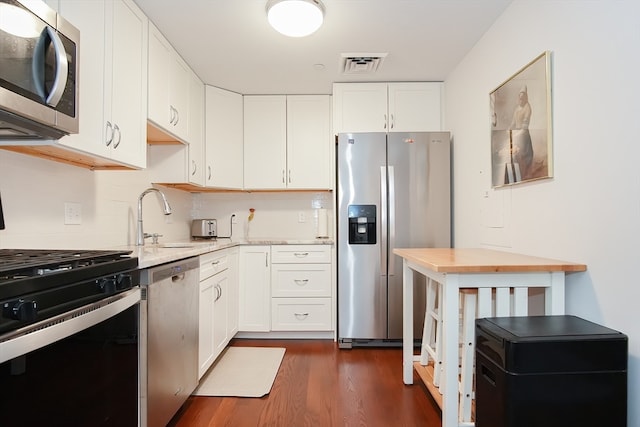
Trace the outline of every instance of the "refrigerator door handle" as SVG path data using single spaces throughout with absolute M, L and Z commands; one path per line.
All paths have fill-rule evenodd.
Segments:
M 395 269 L 395 257 L 392 252 L 395 247 L 395 225 L 396 221 L 395 208 L 395 191 L 394 166 L 388 166 L 388 206 L 389 204 L 388 211 L 388 249 L 390 253 L 388 263 L 389 275 L 394 275 Z
M 381 232 L 380 253 L 380 271 L 383 276 L 387 275 L 387 233 L 387 224 L 388 220 L 387 213 L 387 171 L 385 166 L 380 166 L 380 191 L 381 203 L 379 217 L 380 215 L 380 228 Z

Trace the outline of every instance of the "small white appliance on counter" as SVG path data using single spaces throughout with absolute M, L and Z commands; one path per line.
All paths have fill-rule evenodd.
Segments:
M 217 238 L 217 223 L 216 219 L 194 219 L 192 221 L 191 234 L 192 238 Z

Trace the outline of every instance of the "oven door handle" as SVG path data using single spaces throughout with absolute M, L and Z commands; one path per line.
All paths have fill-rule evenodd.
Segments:
M 36 323 L 0 336 L 0 363 L 33 351 L 79 332 L 117 315 L 141 301 L 141 293 L 140 288 L 134 288 L 121 293 Z

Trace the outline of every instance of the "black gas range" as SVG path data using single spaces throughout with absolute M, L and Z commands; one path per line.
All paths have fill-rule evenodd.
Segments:
M 26 326 L 125 291 L 139 285 L 138 260 L 127 251 L 103 250 L 54 250 L 22 249 L 0 249 L 0 335 Z
M 27 424 L 34 427 L 71 426 L 139 427 L 139 383 L 140 307 L 142 303 L 137 258 L 126 251 L 92 250 L 26 250 L 0 249 L 0 397 L 1 425 Z

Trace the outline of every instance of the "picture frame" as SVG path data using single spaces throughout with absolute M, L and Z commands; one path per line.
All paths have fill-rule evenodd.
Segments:
M 550 64 L 550 51 L 545 51 L 518 71 L 489 94 L 491 117 L 491 142 L 492 188 L 500 187 L 553 177 L 551 99 Z

